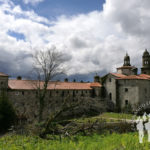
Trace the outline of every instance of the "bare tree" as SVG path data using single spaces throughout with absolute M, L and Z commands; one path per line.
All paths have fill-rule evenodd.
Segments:
M 35 81 L 34 85 L 37 87 L 35 87 L 37 91 L 36 93 L 39 104 L 39 123 L 43 118 L 42 116 L 45 103 L 45 99 L 47 91 L 47 89 L 49 85 L 49 81 L 57 75 L 64 73 L 64 58 L 62 54 L 63 53 L 58 52 L 55 47 L 50 49 L 37 51 L 33 56 L 34 66 L 34 72 L 37 77 L 37 81 Z

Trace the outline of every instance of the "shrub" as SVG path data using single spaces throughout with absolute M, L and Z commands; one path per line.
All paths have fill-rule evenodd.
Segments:
M 11 126 L 12 125 L 14 124 L 16 117 L 15 111 L 12 105 L 9 101 L 7 96 L 5 92 L 2 92 L 0 96 L 0 132 L 3 132 L 8 130 Z
M 133 113 L 132 107 L 130 103 L 124 107 L 122 111 L 125 113 Z

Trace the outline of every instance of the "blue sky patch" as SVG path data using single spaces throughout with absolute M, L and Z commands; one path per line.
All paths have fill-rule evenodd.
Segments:
M 106 0 L 46 0 L 35 5 L 30 4 L 25 4 L 24 5 L 23 0 L 19 1 L 20 0 L 12 0 L 16 5 L 20 5 L 21 6 L 23 10 L 31 10 L 31 9 L 35 11 L 38 15 L 43 16 L 47 18 L 52 19 L 57 17 L 61 15 L 65 15 L 70 16 L 80 14 L 85 14 L 95 10 L 100 11 L 103 9 L 103 5 L 105 1 Z
M 18 33 L 13 31 L 9 31 L 7 32 L 8 34 L 9 35 L 16 38 L 18 40 L 25 40 L 25 38 L 24 34 Z

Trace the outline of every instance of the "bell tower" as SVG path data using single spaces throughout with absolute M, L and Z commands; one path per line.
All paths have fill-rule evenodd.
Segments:
M 130 62 L 130 58 L 128 54 L 126 52 L 126 56 L 124 58 L 124 62 L 123 66 L 131 66 Z
M 137 75 L 137 68 L 133 66 L 131 66 L 130 61 L 130 56 L 126 53 L 125 57 L 124 58 L 124 62 L 123 66 L 122 66 L 118 68 L 117 67 L 117 72 L 118 74 L 131 75 Z
M 148 51 L 147 50 L 146 48 L 145 50 L 142 57 L 142 64 L 141 73 L 144 74 L 149 74 L 150 76 L 150 55 Z
M 100 76 L 97 75 L 97 72 L 96 75 L 94 77 L 94 82 L 100 82 Z

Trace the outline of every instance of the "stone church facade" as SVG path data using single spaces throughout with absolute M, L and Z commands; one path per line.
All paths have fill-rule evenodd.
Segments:
M 114 110 L 115 107 L 121 110 L 126 106 L 131 105 L 134 110 L 136 107 L 143 103 L 145 103 L 150 100 L 150 57 L 149 53 L 146 49 L 142 58 L 143 65 L 141 69 L 141 74 L 137 74 L 138 69 L 130 64 L 130 58 L 127 53 L 124 59 L 124 65 L 118 68 L 116 73 L 109 73 L 100 78 L 97 74 L 94 78 L 94 82 L 89 83 L 71 82 L 66 81 L 62 82 L 57 82 L 55 81 L 49 82 L 46 95 L 46 99 L 45 103 L 46 107 L 44 110 L 44 116 L 48 116 L 51 113 L 57 110 L 57 109 L 62 103 L 64 99 L 68 97 L 71 102 L 76 102 L 80 100 L 85 101 L 79 112 L 80 114 L 85 108 L 89 107 L 94 110 L 90 104 L 95 104 L 95 106 L 99 106 L 100 111 Z M 24 80 L 20 78 L 15 79 L 11 79 L 8 77 L 10 76 L 0 72 L 0 89 L 7 89 L 8 96 L 10 100 L 15 108 L 18 116 L 23 116 L 30 121 L 31 121 L 38 117 L 38 105 L 36 89 L 33 85 L 38 81 L 30 80 Z
M 115 104 L 115 106 L 121 110 L 125 107 L 129 105 L 131 105 L 132 109 L 134 110 L 138 108 L 141 104 L 146 104 L 146 102 L 150 101 L 150 55 L 148 51 L 146 49 L 142 57 L 142 62 L 143 62 L 141 70 L 141 74 L 137 74 L 138 69 L 130 64 L 130 58 L 127 53 L 126 56 L 124 58 L 124 65 L 118 68 L 116 73 L 110 73 L 104 76 L 103 79 L 103 85 L 105 89 L 106 97 Z

